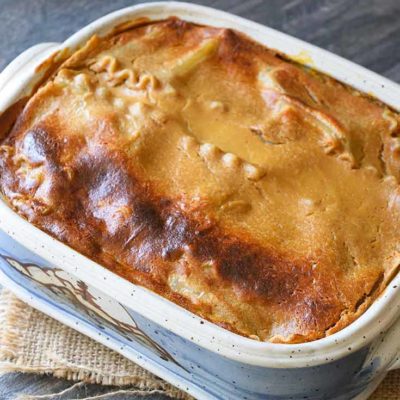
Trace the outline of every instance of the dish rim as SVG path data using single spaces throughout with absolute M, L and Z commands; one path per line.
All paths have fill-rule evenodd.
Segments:
M 380 296 L 359 318 L 343 329 L 330 336 L 310 342 L 295 344 L 279 344 L 255 341 L 238 335 L 209 322 L 147 289 L 127 281 L 72 249 L 35 227 L 12 210 L 4 199 L 0 198 L 0 228 L 24 246 L 47 261 L 60 267 L 100 290 L 105 291 L 118 301 L 176 334 L 198 345 L 227 358 L 248 364 L 276 368 L 295 368 L 321 365 L 346 356 L 368 344 L 392 325 L 399 315 L 400 303 L 400 273 L 394 277 Z M 10 78 L 16 72 L 12 80 L 1 87 L 0 110 L 4 110 L 9 106 L 39 78 L 35 69 L 55 51 L 66 49 L 74 51 L 87 41 L 93 34 L 103 35 L 118 24 L 145 16 L 153 20 L 159 20 L 172 16 L 202 24 L 236 29 L 262 44 L 280 51 L 294 58 L 305 53 L 312 61 L 312 67 L 364 92 L 369 93 L 394 108 L 400 110 L 400 86 L 390 80 L 327 51 L 276 30 L 234 15 L 208 7 L 182 2 L 155 2 L 135 5 L 113 12 L 100 18 L 81 29 L 61 44 L 47 47 L 41 56 L 33 57 L 24 68 L 4 70 Z

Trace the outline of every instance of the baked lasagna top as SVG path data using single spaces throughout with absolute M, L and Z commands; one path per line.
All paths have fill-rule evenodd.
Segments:
M 46 232 L 128 280 L 148 288 L 191 311 L 238 334 L 263 341 L 293 343 L 318 339 L 342 329 L 360 315 L 383 290 L 399 266 L 400 178 L 400 115 L 377 101 L 325 75 L 298 64 L 232 30 L 200 26 L 174 18 L 163 21 L 142 23 L 102 38 L 95 37 L 61 64 L 30 98 L 0 146 L 0 184 L 3 195 L 17 212 Z

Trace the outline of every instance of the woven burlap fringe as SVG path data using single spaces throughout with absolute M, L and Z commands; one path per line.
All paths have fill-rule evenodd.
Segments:
M 384 380 L 374 393 L 368 400 L 400 400 L 400 370 L 396 370 L 388 373 L 388 374 Z
M 48 374 L 73 381 L 79 381 L 104 385 L 131 386 L 123 389 L 129 393 L 142 394 L 161 393 L 177 399 L 187 400 L 192 398 L 186 394 L 123 357 L 119 354 L 101 345 L 89 338 L 43 314 L 22 302 L 9 291 L 4 289 L 0 294 L 0 372 L 15 372 Z
M 146 395 L 160 393 L 176 399 L 188 400 L 193 398 L 160 379 L 113 351 L 103 346 L 81 334 L 65 326 L 25 304 L 7 290 L 3 290 L 0 294 L 0 372 L 18 372 L 47 374 L 77 382 L 69 388 L 65 389 L 64 394 L 84 383 L 95 383 L 105 385 L 124 386 L 114 391 L 85 399 L 88 400 L 106 399 L 113 395 L 125 394 Z M 400 371 L 392 371 L 386 378 L 369 400 L 400 400 Z M 21 395 L 18 400 L 42 400 L 53 399 L 56 393 L 39 396 Z

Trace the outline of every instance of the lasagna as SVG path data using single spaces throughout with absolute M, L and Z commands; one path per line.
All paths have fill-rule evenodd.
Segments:
M 243 336 L 278 343 L 297 343 L 315 340 L 339 331 L 360 316 L 385 288 L 400 264 L 399 224 L 400 220 L 400 115 L 378 101 L 258 43 L 234 30 L 202 26 L 172 18 L 128 25 L 104 37 L 93 36 L 83 47 L 68 56 L 30 97 L 0 141 L 0 186 L 3 196 L 16 211 L 40 229 L 131 282 L 147 288 L 209 321 Z

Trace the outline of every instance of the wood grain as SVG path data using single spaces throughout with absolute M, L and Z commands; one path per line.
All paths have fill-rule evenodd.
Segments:
M 400 0 L 285 0 L 206 0 L 194 2 L 231 12 L 285 32 L 322 47 L 362 65 L 400 83 Z M 114 10 L 140 2 L 129 0 L 72 0 L 66 1 L 44 0 L 0 0 L 0 70 L 23 50 L 34 44 L 45 41 L 62 41 L 81 27 L 101 16 Z M 18 393 L 41 394 L 61 391 L 72 384 L 66 381 L 44 376 L 13 374 L 0 375 L 0 400 L 14 400 Z M 106 392 L 109 389 L 95 385 L 88 385 L 61 398 L 76 399 Z M 112 398 L 120 400 L 134 399 L 134 396 L 121 396 Z M 149 396 L 150 400 L 167 399 L 162 396 Z

